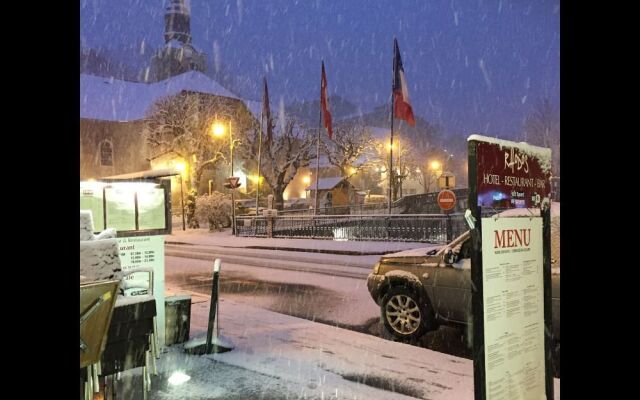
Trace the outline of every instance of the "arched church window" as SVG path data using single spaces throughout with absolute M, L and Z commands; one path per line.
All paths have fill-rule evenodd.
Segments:
M 100 144 L 100 157 L 101 165 L 104 166 L 113 166 L 113 149 L 112 144 L 110 141 L 106 140 Z

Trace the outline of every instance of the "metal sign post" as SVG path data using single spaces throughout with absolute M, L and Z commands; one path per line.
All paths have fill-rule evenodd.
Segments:
M 229 176 L 231 177 L 226 178 L 224 186 L 227 188 L 231 189 L 232 211 L 232 234 L 234 235 L 236 234 L 235 213 L 235 201 L 234 197 L 235 189 L 241 186 L 240 179 L 239 177 Z

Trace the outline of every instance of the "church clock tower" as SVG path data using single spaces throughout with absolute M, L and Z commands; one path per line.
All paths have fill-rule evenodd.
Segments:
M 146 81 L 160 81 L 191 70 L 205 72 L 205 55 L 197 50 L 191 43 L 190 14 L 189 0 L 167 0 L 169 3 L 165 10 L 165 31 L 164 33 L 165 45 L 154 54 L 151 61 L 151 66 L 149 75 Z

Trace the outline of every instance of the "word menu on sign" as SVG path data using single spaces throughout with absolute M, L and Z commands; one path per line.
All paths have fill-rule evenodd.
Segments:
M 530 217 L 496 218 L 482 218 L 482 266 L 484 317 L 484 342 L 486 381 L 486 400 L 546 400 L 545 387 L 544 326 L 543 244 L 542 217 Z

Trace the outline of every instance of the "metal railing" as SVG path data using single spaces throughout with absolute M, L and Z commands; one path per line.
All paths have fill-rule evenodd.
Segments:
M 421 214 L 325 215 L 277 216 L 273 222 L 273 238 L 318 238 L 338 240 L 357 240 L 412 241 L 432 243 L 447 243 L 468 229 L 462 213 L 445 215 L 441 214 Z M 236 221 L 236 235 L 246 237 L 267 237 L 267 221 L 266 217 L 246 216 L 237 216 Z

